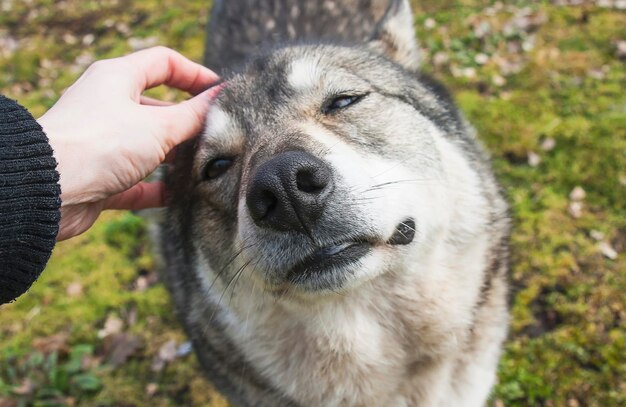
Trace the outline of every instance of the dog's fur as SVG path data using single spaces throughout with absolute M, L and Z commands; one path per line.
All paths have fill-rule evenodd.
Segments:
M 161 249 L 165 262 L 164 279 L 172 295 L 177 312 L 212 383 L 235 405 L 252 406 L 482 406 L 494 381 L 497 362 L 507 329 L 507 250 L 508 222 L 505 205 L 487 159 L 474 134 L 442 87 L 418 72 L 419 56 L 407 0 L 352 0 L 311 2 L 302 0 L 216 0 L 208 31 L 206 65 L 218 69 L 225 77 L 224 88 L 211 106 L 203 135 L 181 147 L 165 180 L 172 191 L 167 217 L 161 227 Z M 305 233 L 262 228 L 252 220 L 245 197 L 258 167 L 287 151 L 306 151 L 332 167 L 334 189 L 319 220 Z M 365 237 L 373 248 L 356 262 L 315 275 L 305 272 L 295 278 L 285 272 L 317 249 Z M 234 165 L 220 177 L 206 180 L 204 166 L 217 156 L 234 158 Z M 358 102 L 330 114 L 322 109 L 327 101 L 344 94 L 363 96 Z M 389 244 L 407 218 L 415 221 L 415 236 L 409 244 Z

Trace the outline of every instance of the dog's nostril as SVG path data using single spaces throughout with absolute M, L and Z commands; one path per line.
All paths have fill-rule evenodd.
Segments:
M 277 198 L 271 191 L 263 191 L 261 195 L 260 200 L 264 210 L 264 212 L 262 216 L 263 217 L 267 216 L 267 214 L 273 211 L 276 207 L 278 199 Z
M 298 171 L 296 175 L 296 182 L 298 190 L 303 191 L 301 192 L 316 194 L 321 192 L 328 184 L 328 177 L 324 176 L 321 171 L 317 171 L 313 169 L 303 169 Z
M 274 193 L 268 190 L 263 190 L 258 192 L 254 198 L 250 200 L 249 204 L 252 217 L 256 220 L 261 220 L 265 218 L 270 214 L 276 209 L 278 203 L 278 199 Z

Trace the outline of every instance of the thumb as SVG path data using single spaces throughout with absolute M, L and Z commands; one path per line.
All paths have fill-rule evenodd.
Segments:
M 161 130 L 159 134 L 161 145 L 166 146 L 166 153 L 170 151 L 175 146 L 195 136 L 201 131 L 211 102 L 223 87 L 219 85 L 208 89 L 192 98 L 171 106 L 145 106 L 150 109 L 160 117 Z

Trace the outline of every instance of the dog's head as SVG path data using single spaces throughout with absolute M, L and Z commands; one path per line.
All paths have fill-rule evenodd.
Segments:
M 273 50 L 251 61 L 241 72 L 228 77 L 208 113 L 206 129 L 196 142 L 179 153 L 169 185 L 173 189 L 172 214 L 193 251 L 195 261 L 207 268 L 214 278 L 229 284 L 245 272 L 244 278 L 256 278 L 271 292 L 329 293 L 354 286 L 404 265 L 421 249 L 428 249 L 429 238 L 441 226 L 441 205 L 445 205 L 444 176 L 438 143 L 453 121 L 449 118 L 454 115 L 431 88 L 419 81 L 416 72 L 417 48 L 413 35 L 412 18 L 406 2 L 397 2 L 402 5 L 389 12 L 372 41 L 362 47 L 322 45 L 294 46 Z

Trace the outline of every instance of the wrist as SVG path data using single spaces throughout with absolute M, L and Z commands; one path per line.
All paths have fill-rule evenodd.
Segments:
M 39 124 L 48 138 L 49 143 L 52 149 L 52 153 L 57 165 L 56 169 L 59 175 L 59 183 L 61 191 L 61 207 L 83 203 L 89 201 L 88 196 L 85 196 L 85 186 L 87 173 L 86 166 L 71 164 L 82 161 L 81 154 L 86 154 L 78 146 L 74 146 L 62 137 L 65 131 L 44 115 L 37 120 Z

